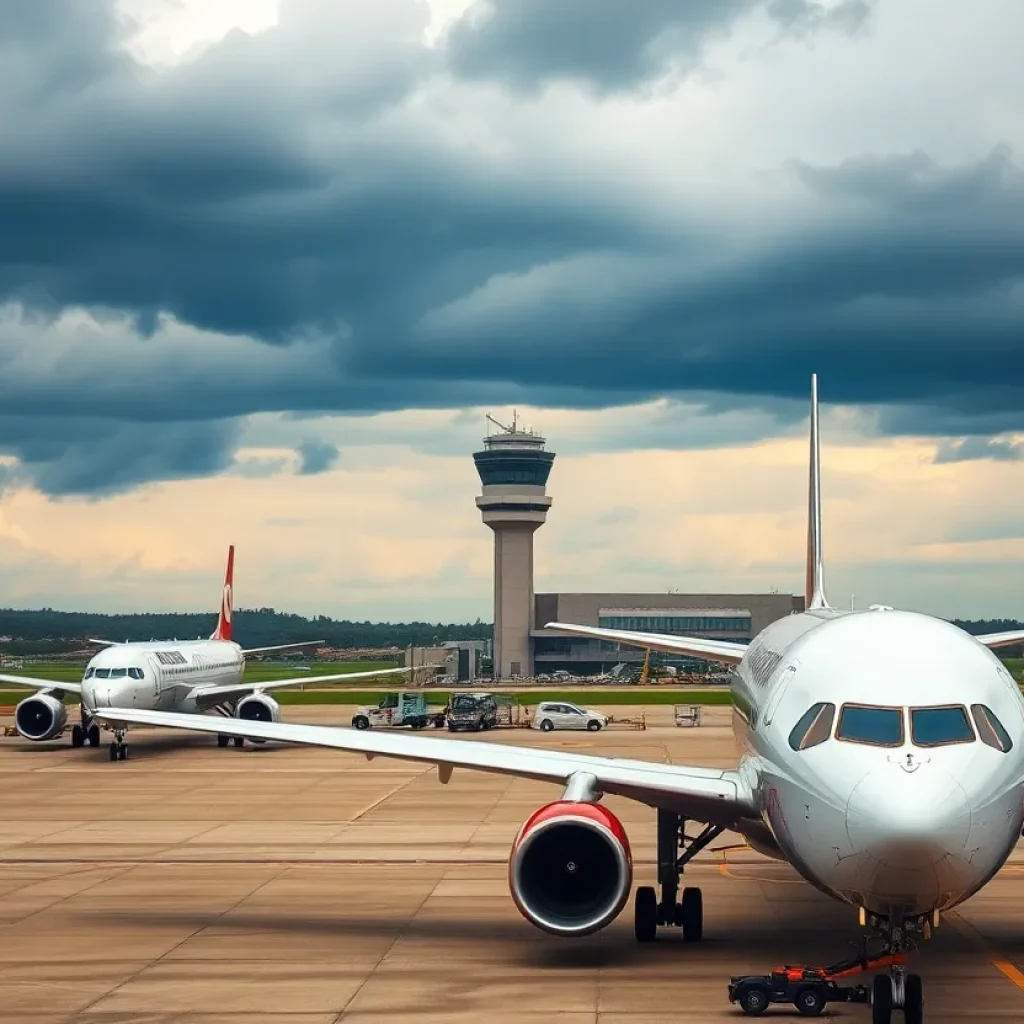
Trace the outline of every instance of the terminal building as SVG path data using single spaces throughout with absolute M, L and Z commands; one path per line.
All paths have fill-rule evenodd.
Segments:
M 494 607 L 493 670 L 495 679 L 514 679 L 565 670 L 575 675 L 602 674 L 623 663 L 643 662 L 645 651 L 589 638 L 568 637 L 543 628 L 550 620 L 652 633 L 673 633 L 747 643 L 771 622 L 804 609 L 804 598 L 786 594 L 534 594 L 533 536 L 544 523 L 553 500 L 545 491 L 556 454 L 547 450 L 545 438 L 520 426 L 516 417 L 510 427 L 488 418 L 500 430 L 484 439 L 484 447 L 473 456 L 482 487 L 476 501 L 484 523 L 494 532 Z M 661 662 L 688 667 L 687 659 L 661 656 Z

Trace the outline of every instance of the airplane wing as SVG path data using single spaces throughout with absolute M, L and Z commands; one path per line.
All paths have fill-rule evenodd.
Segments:
M 246 655 L 290 649 L 294 649 L 316 645 L 321 645 L 327 641 L 321 639 L 270 646 L 247 649 L 242 649 L 242 653 Z
M 413 668 L 390 668 L 363 672 L 322 675 L 309 674 L 298 677 L 270 681 L 254 682 L 217 686 L 211 685 L 198 685 L 189 692 L 188 696 L 196 700 L 200 707 L 211 707 L 233 698 L 270 690 L 283 689 L 324 682 L 357 680 L 374 677 L 410 673 Z
M 990 649 L 1019 644 L 1024 644 L 1024 630 L 1015 630 L 1003 632 L 979 635 L 974 638 Z
M 743 644 L 692 637 L 618 630 L 554 622 L 546 623 L 545 628 L 572 635 L 596 638 L 654 650 L 676 653 L 731 665 L 739 664 L 747 649 Z
M 656 808 L 674 809 L 695 820 L 730 825 L 741 819 L 758 816 L 754 796 L 746 780 L 736 771 L 583 755 L 564 750 L 527 748 L 498 743 L 440 738 L 333 727 L 252 721 L 206 716 L 111 708 L 96 711 L 96 716 L 109 721 L 167 727 L 330 748 L 418 762 L 438 764 L 440 780 L 447 781 L 452 768 L 466 768 L 565 785 L 576 772 L 592 774 L 601 792 L 625 796 Z
M 24 677 L 4 674 L 0 674 L 0 682 L 40 690 L 60 690 L 72 693 L 81 693 L 81 683 L 58 681 L 36 678 Z

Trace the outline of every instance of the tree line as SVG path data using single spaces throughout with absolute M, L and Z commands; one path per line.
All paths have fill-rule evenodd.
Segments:
M 86 637 L 120 642 L 165 639 L 186 640 L 209 636 L 216 624 L 216 613 L 162 613 L 108 614 L 68 612 L 46 608 L 38 610 L 0 609 L 0 634 L 14 639 L 0 643 L 0 649 L 17 656 L 76 649 Z M 451 624 L 421 622 L 399 623 L 380 623 L 337 620 L 322 615 L 309 618 L 268 608 L 236 609 L 233 617 L 234 639 L 245 647 L 268 646 L 274 644 L 323 639 L 326 646 L 338 648 L 428 646 L 446 640 L 490 639 L 493 625 L 481 621 Z

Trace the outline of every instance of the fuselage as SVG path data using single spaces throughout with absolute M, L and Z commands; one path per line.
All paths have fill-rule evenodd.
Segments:
M 883 916 L 921 916 L 953 907 L 981 888 L 1002 866 L 1021 834 L 1024 811 L 1024 699 L 1011 675 L 991 651 L 951 624 L 923 615 L 886 609 L 861 612 L 811 611 L 780 620 L 760 633 L 733 674 L 734 728 L 741 751 L 741 770 L 756 798 L 763 820 L 783 856 L 812 884 L 841 900 Z
M 103 708 L 118 707 L 151 710 L 193 712 L 197 710 L 195 702 L 189 695 L 196 686 L 236 685 L 241 682 L 245 667 L 244 656 L 238 644 L 222 640 L 199 640 L 117 644 L 103 649 L 87 665 L 82 682 L 82 702 L 89 713 Z

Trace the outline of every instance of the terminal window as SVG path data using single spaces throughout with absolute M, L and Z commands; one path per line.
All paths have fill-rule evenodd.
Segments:
M 665 633 L 711 631 L 750 631 L 752 619 L 748 616 L 727 617 L 721 616 L 603 616 L 599 620 L 600 627 L 644 632 Z

